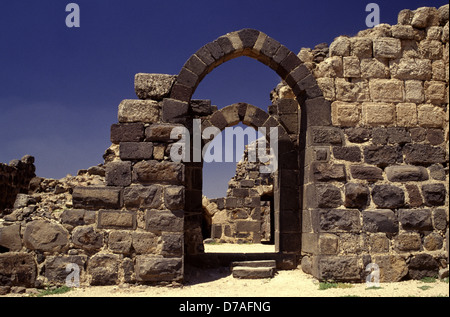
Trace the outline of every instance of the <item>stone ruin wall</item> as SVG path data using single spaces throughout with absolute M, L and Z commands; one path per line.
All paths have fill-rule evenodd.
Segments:
M 307 154 L 312 164 L 306 166 L 302 237 L 302 269 L 320 279 L 335 278 L 346 280 L 358 279 L 367 264 L 373 262 L 380 266 L 382 281 L 397 281 L 406 277 L 418 279 L 426 275 L 438 275 L 438 270 L 448 265 L 448 232 L 449 202 L 448 196 L 449 126 L 448 86 L 449 78 L 449 30 L 448 5 L 441 8 L 420 8 L 415 11 L 403 10 L 398 17 L 398 24 L 392 26 L 385 24 L 360 32 L 354 37 L 340 36 L 329 46 L 321 44 L 314 49 L 302 49 L 298 56 L 312 71 L 325 97 L 331 104 L 331 125 L 327 128 L 309 130 Z M 336 276 L 336 270 L 346 267 Z
M 19 160 L 13 160 L 8 165 L 0 163 L 0 211 L 9 208 L 13 208 L 16 197 L 19 193 L 27 193 L 30 180 L 35 176 L 34 158 L 28 155 Z
M 201 119 L 204 127 L 214 125 L 222 130 L 239 122 L 255 127 L 278 127 L 280 132 L 282 168 L 274 177 L 274 192 L 277 223 L 277 248 L 280 253 L 298 255 L 303 270 L 321 280 L 365 281 L 365 266 L 373 261 L 380 266 L 382 282 L 433 275 L 448 265 L 448 138 L 448 6 L 439 9 L 429 8 L 400 12 L 398 26 L 383 25 L 361 32 L 356 37 L 339 37 L 330 46 L 320 45 L 313 50 L 303 49 L 298 58 L 277 42 L 256 30 L 244 30 L 228 34 L 206 45 L 190 58 L 178 76 L 150 74 L 139 74 L 134 78 L 138 100 L 125 100 L 119 104 L 118 123 L 111 127 L 112 146 L 105 155 L 105 182 L 85 183 L 70 190 L 71 201 L 60 212 L 28 213 L 25 218 L 3 217 L 0 224 L 0 283 L 1 287 L 65 284 L 67 264 L 77 264 L 82 285 L 103 285 L 124 283 L 179 282 L 184 278 L 185 254 L 203 253 L 202 216 L 202 163 L 178 163 L 170 161 L 169 154 L 175 140 L 169 138 L 173 127 L 186 126 L 195 118 Z M 276 71 L 293 90 L 282 84 L 273 93 L 273 104 L 266 112 L 249 104 L 236 104 L 217 111 L 208 101 L 189 101 L 201 78 L 218 65 L 242 54 L 256 58 Z M 26 199 L 22 208 L 32 203 Z

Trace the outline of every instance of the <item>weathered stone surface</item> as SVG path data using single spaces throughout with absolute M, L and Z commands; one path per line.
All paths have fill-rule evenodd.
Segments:
M 138 182 L 142 184 L 161 183 L 182 183 L 184 180 L 184 165 L 177 163 L 164 161 L 160 162 L 153 160 L 148 161 L 142 161 L 135 164 L 133 168 L 133 181 Z
M 9 252 L 0 254 L 0 286 L 14 286 L 35 287 L 35 283 L 37 275 L 37 270 L 35 261 L 33 255 L 29 253 Z
M 136 94 L 139 99 L 148 99 L 161 100 L 169 95 L 172 87 L 177 77 L 178 76 L 163 74 L 153 74 L 139 73 L 135 75 L 135 80 L 134 85 Z
M 58 224 L 47 221 L 41 220 L 36 220 L 27 224 L 23 237 L 25 246 L 29 249 L 34 250 L 53 252 L 57 252 L 61 251 L 68 246 L 69 240 L 69 232 L 62 226 Z
M 172 281 L 181 280 L 183 276 L 183 263 L 181 258 L 163 258 L 162 256 L 148 255 L 140 255 L 136 257 L 135 272 L 137 281 L 155 282 L 162 281 Z
M 350 78 L 352 77 L 357 78 L 361 76 L 361 72 L 360 61 L 358 57 L 354 56 L 343 57 L 344 77 Z
M 119 106 L 118 117 L 119 123 L 127 123 L 140 122 L 151 123 L 158 122 L 160 117 L 159 113 L 160 111 L 160 106 L 158 102 L 153 100 L 123 100 Z
M 361 77 L 364 78 L 370 79 L 371 78 L 388 78 L 390 73 L 389 72 L 389 67 L 387 63 L 382 59 L 372 58 L 365 58 L 361 60 Z
M 405 162 L 409 164 L 418 165 L 424 164 L 445 163 L 445 151 L 440 147 L 435 147 L 430 145 L 424 144 L 408 144 L 404 146 L 403 150 L 405 157 Z
M 347 281 L 361 281 L 361 273 L 362 269 L 358 262 L 359 262 L 357 257 L 345 256 L 320 256 L 315 259 L 316 264 L 314 269 L 313 267 L 314 276 L 322 281 L 334 280 Z
M 419 189 L 416 185 L 412 184 L 406 184 L 405 187 L 407 191 L 409 199 L 409 206 L 414 208 L 415 207 L 419 207 L 423 205 L 423 200 Z
M 382 180 L 383 178 L 383 172 L 381 168 L 370 166 L 365 166 L 353 165 L 350 167 L 351 173 L 353 178 L 358 179 L 374 182 L 378 180 Z
M 390 241 L 387 237 L 385 233 L 380 233 L 376 234 L 373 234 L 369 235 L 367 240 L 366 241 L 369 247 L 370 252 L 373 253 L 385 253 L 389 252 L 390 246 Z
M 446 189 L 444 184 L 427 184 L 422 186 L 422 191 L 425 203 L 428 206 L 441 206 L 445 204 L 446 193 L 447 193 Z
M 412 103 L 400 103 L 396 105 L 396 109 L 397 119 L 396 121 L 398 126 L 408 127 L 412 127 L 417 125 L 417 108 L 416 104 Z
M 79 226 L 74 229 L 72 233 L 72 241 L 74 245 L 88 251 L 99 250 L 103 245 L 103 235 L 99 232 L 95 230 L 94 226 Z
M 161 207 L 162 201 L 162 190 L 161 186 L 157 185 L 143 186 L 138 185 L 125 188 L 123 194 L 124 206 L 131 209 L 135 208 L 144 209 L 148 208 L 157 209 Z
M 401 224 L 404 230 L 410 230 L 427 231 L 432 230 L 431 211 L 424 209 L 416 210 L 400 209 L 398 212 L 398 217 Z
M 366 163 L 376 165 L 382 167 L 395 164 L 396 163 L 401 163 L 402 159 L 401 155 L 400 148 L 396 146 L 368 146 L 364 148 L 364 160 Z
M 67 256 L 61 255 L 56 256 L 51 256 L 47 257 L 44 263 L 45 273 L 45 277 L 50 283 L 54 283 L 60 285 L 66 285 L 66 280 L 70 272 L 71 271 L 66 271 L 66 267 L 70 264 L 77 264 L 79 271 L 80 282 L 84 282 L 83 281 L 85 270 L 85 264 L 87 260 L 87 256 L 83 255 L 71 255 Z
M 213 111 L 211 104 L 211 100 L 192 100 L 191 103 L 191 108 L 194 114 L 201 116 L 204 116 L 211 115 Z
M 131 250 L 132 242 L 132 236 L 130 232 L 128 231 L 124 231 L 114 230 L 109 233 L 108 240 L 108 246 L 110 250 L 116 253 L 127 254 L 129 254 Z
M 119 150 L 121 160 L 147 160 L 152 158 L 153 152 L 153 143 L 149 142 L 121 142 Z
M 97 227 L 103 229 L 135 229 L 137 224 L 136 223 L 136 213 L 134 212 L 122 211 L 118 211 L 100 210 L 98 214 Z
M 359 210 L 349 209 L 332 209 L 330 210 L 324 210 L 314 211 L 319 213 L 319 227 L 322 232 L 357 232 L 361 229 L 360 214 Z
M 380 283 L 398 282 L 404 278 L 408 273 L 408 268 L 405 260 L 403 257 L 395 255 L 383 255 L 379 256 L 373 256 L 373 262 L 378 264 L 380 269 Z
M 184 233 L 163 233 L 161 237 L 161 254 L 166 257 L 181 257 L 183 256 L 184 238 Z
M 445 140 L 445 138 L 443 130 L 439 129 L 427 129 L 427 141 L 432 145 L 438 145 L 442 144 Z
M 72 227 L 86 225 L 95 223 L 95 218 L 96 212 L 82 209 L 67 209 L 62 212 L 60 219 L 62 224 L 68 225 Z
M 317 185 L 316 188 L 316 195 L 317 203 L 319 208 L 336 208 L 342 205 L 341 191 L 336 186 L 332 185 Z
M 376 185 L 372 190 L 372 197 L 373 201 L 377 206 L 379 208 L 384 208 L 395 209 L 403 206 L 405 202 L 405 195 L 402 189 L 398 187 L 390 185 Z
M 121 188 L 107 187 L 75 187 L 72 194 L 73 198 L 73 204 L 74 208 L 81 209 L 95 209 L 97 210 L 102 208 L 106 209 L 110 208 L 115 209 L 119 209 L 121 206 Z
M 146 140 L 149 141 L 165 142 L 178 140 L 178 138 L 176 139 L 171 139 L 171 133 L 174 128 L 180 127 L 180 125 L 168 124 L 162 124 L 158 123 L 156 124 L 150 125 L 145 131 Z
M 414 29 L 411 25 L 393 25 L 391 29 L 392 33 L 392 36 L 395 38 L 406 40 L 412 40 L 415 38 L 415 34 Z
M 105 180 L 108 186 L 128 186 L 131 184 L 132 176 L 131 172 L 132 166 L 131 162 L 118 161 L 114 161 L 106 164 L 105 169 L 106 174 Z
M 392 77 L 397 79 L 404 80 L 430 80 L 432 77 L 432 67 L 431 60 L 427 59 L 411 58 L 403 58 L 399 59 L 390 61 L 390 69 Z
M 433 232 L 425 237 L 424 242 L 424 246 L 426 250 L 430 251 L 434 251 L 442 249 L 443 245 L 443 238 L 437 233 Z
M 371 58 L 373 54 L 373 41 L 371 38 L 361 37 L 352 37 L 351 39 L 350 37 L 351 47 L 351 51 L 352 55 L 356 56 L 362 59 L 367 58 Z
M 405 101 L 408 102 L 415 103 L 416 109 L 417 107 L 417 103 L 421 103 L 424 102 L 425 98 L 423 81 L 417 80 L 406 80 L 405 83 Z
M 146 230 L 153 232 L 163 231 L 168 232 L 181 232 L 184 226 L 183 222 L 184 216 L 184 211 L 170 211 L 150 210 L 146 211 Z
M 436 277 L 439 272 L 439 263 L 431 255 L 427 254 L 418 254 L 413 257 L 410 262 L 408 266 L 409 270 L 409 277 L 415 280 L 419 280 L 426 277 Z
M 133 249 L 138 253 L 136 254 L 152 254 L 156 253 L 160 237 L 159 233 L 158 235 L 150 232 L 133 232 L 131 233 L 132 241 L 132 245 Z
M 373 40 L 373 53 L 375 58 L 384 58 L 393 59 L 398 58 L 401 52 L 401 42 L 399 39 L 391 38 L 378 38 Z
M 178 101 L 182 99 L 178 98 L 179 100 L 165 98 L 162 103 L 161 115 L 163 122 L 170 123 L 185 123 L 189 110 L 189 104 L 186 100 Z M 182 94 L 187 97 L 192 93 L 186 92 Z M 171 95 L 173 96 L 174 91 Z
M 363 122 L 368 126 L 383 126 L 381 125 L 389 126 L 395 124 L 395 106 L 391 104 L 383 103 L 375 103 L 365 102 L 362 106 L 362 114 Z
M 421 247 L 421 238 L 419 234 L 417 233 L 407 232 L 405 233 L 401 233 L 395 238 L 394 247 L 397 251 L 402 252 L 419 251 Z
M 184 196 L 185 192 L 184 190 L 184 186 L 168 186 L 164 188 L 164 203 L 167 208 L 171 210 L 180 210 L 184 209 Z
M 363 143 L 368 142 L 371 136 L 371 130 L 369 129 L 358 127 L 354 127 L 356 128 L 349 128 L 345 130 L 345 134 L 347 135 L 349 141 L 353 143 Z
M 319 253 L 325 255 L 330 255 L 337 254 L 339 245 L 339 239 L 336 235 L 330 234 L 320 234 L 319 237 L 318 245 L 319 249 Z
M 144 136 L 144 123 L 123 123 L 121 124 L 113 124 L 111 127 L 111 142 L 115 144 L 119 144 L 121 142 L 139 142 L 143 140 Z
M 312 171 L 314 179 L 319 182 L 336 181 L 345 181 L 346 177 L 345 166 L 342 164 L 332 164 L 317 162 L 315 162 L 312 167 Z
M 439 25 L 440 21 L 440 18 L 439 13 L 437 9 L 433 7 L 421 7 L 414 11 L 414 15 L 411 22 L 411 25 L 416 28 L 425 28 L 431 26 L 435 26 Z
M 381 209 L 379 210 L 367 210 L 363 212 L 363 230 L 370 232 L 374 232 L 397 233 L 399 228 L 397 218 L 393 211 L 385 209 Z
M 353 162 L 360 162 L 362 158 L 362 156 L 361 151 L 359 147 L 333 147 L 333 154 L 335 158 L 335 159 L 348 161 Z
M 237 266 L 232 268 L 232 274 L 234 278 L 247 279 L 257 279 L 272 278 L 274 275 L 274 269 L 270 267 L 251 267 Z
M 331 104 L 332 110 L 332 119 L 333 125 L 339 126 L 350 127 L 356 126 L 360 122 L 361 118 L 361 106 L 357 103 L 352 103 L 336 101 Z
M 90 285 L 116 285 L 119 280 L 119 269 L 120 259 L 119 255 L 111 254 L 104 254 L 98 253 L 91 257 L 88 261 L 87 267 L 87 271 L 90 276 Z
M 425 102 L 430 104 L 439 105 L 445 104 L 447 101 L 447 87 L 445 82 L 437 81 L 428 81 L 424 83 L 425 98 Z
M 332 128 L 328 128 L 322 127 L 324 128 L 313 128 L 311 134 L 311 142 L 315 144 L 342 144 L 343 140 L 343 136 L 341 131 L 339 130 L 341 129 Z
M 435 229 L 443 231 L 447 228 L 447 213 L 445 209 L 441 209 L 439 208 L 440 209 L 435 209 L 433 213 L 433 224 Z
M 428 180 L 428 174 L 426 168 L 422 167 L 414 166 L 390 166 L 385 168 L 386 175 L 389 181 L 394 182 L 423 181 Z
M 370 192 L 369 188 L 365 185 L 356 183 L 347 183 L 345 186 L 345 200 L 344 205 L 348 208 L 354 208 L 363 209 L 369 204 L 370 200 Z
M 9 250 L 10 251 L 20 251 L 22 247 L 22 242 L 20 234 L 20 230 L 21 226 L 19 224 L 15 224 L 13 225 L 2 227 L 0 227 L 0 246 Z
M 349 38 L 344 36 L 339 36 L 341 37 L 336 38 L 330 46 L 329 51 L 330 49 L 330 56 L 349 56 L 350 54 L 350 49 L 351 43 Z
M 304 104 L 303 107 L 308 115 L 306 121 L 307 126 L 327 126 L 331 125 L 331 102 L 327 100 L 323 97 L 319 97 L 311 99 L 307 99 Z M 317 85 L 314 87 L 319 87 Z

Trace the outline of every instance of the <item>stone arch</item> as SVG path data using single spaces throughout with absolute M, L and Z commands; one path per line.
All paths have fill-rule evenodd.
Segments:
M 323 98 L 323 94 L 315 78 L 308 68 L 301 62 L 297 55 L 280 43 L 262 32 L 252 29 L 242 29 L 222 36 L 202 47 L 187 60 L 177 77 L 171 89 L 170 98 L 165 98 L 162 107 L 162 117 L 165 122 L 180 122 L 180 119 L 188 114 L 190 107 L 190 101 L 197 87 L 206 75 L 225 62 L 238 57 L 245 56 L 258 60 L 272 69 L 289 85 L 301 106 L 303 124 L 318 126 L 331 125 L 331 104 Z
M 287 135 L 286 129 L 283 126 L 278 119 L 270 115 L 259 107 L 246 103 L 236 103 L 231 105 L 230 105 L 216 111 L 207 119 L 203 119 L 202 125 L 210 126 L 214 126 L 218 128 L 222 131 L 227 127 L 231 127 L 241 122 L 246 125 L 254 128 L 263 127 L 269 128 L 272 127 L 279 127 L 279 135 Z
M 331 126 L 331 104 L 323 98 L 323 94 L 311 72 L 294 53 L 274 39 L 259 31 L 251 29 L 244 29 L 236 32 L 229 33 L 205 45 L 192 55 L 183 66 L 172 87 L 169 98 L 163 99 L 161 113 L 163 121 L 169 123 L 179 123 L 189 126 L 189 120 L 196 117 L 191 101 L 196 89 L 205 76 L 221 64 L 238 57 L 245 56 L 258 60 L 275 71 L 292 90 L 300 106 L 299 127 L 297 132 L 288 134 L 278 120 L 258 107 L 242 103 L 234 104 L 217 111 L 202 119 L 202 126 L 215 126 L 222 130 L 241 121 L 250 126 L 281 126 L 278 141 L 278 164 L 274 192 L 276 220 L 276 235 L 275 242 L 277 253 L 300 255 L 301 249 L 301 223 L 304 169 L 309 163 L 305 163 L 305 149 L 307 126 Z M 202 193 L 201 177 L 202 171 L 202 163 L 186 163 L 186 175 L 198 175 L 194 178 L 187 177 L 185 204 L 185 255 L 189 257 L 201 249 L 198 237 L 198 229 L 199 218 L 198 208 Z

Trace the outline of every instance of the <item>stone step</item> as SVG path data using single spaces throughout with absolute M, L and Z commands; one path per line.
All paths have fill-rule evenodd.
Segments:
M 231 268 L 239 266 L 242 267 L 267 267 L 275 269 L 276 267 L 276 261 L 274 260 L 260 260 L 258 261 L 236 261 L 231 263 Z
M 270 267 L 251 267 L 239 266 L 235 266 L 232 270 L 232 274 L 234 278 L 247 279 L 258 279 L 271 278 L 273 277 L 275 272 L 274 268 Z

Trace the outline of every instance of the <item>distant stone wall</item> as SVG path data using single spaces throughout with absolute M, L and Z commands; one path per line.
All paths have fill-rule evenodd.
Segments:
M 22 193 L 28 193 L 28 189 L 30 181 L 35 175 L 34 158 L 28 155 L 19 160 L 13 160 L 8 165 L 0 163 L 0 215 L 4 209 L 12 208 L 16 199 L 17 194 Z
M 273 215 L 271 220 L 271 207 L 273 211 L 273 175 L 268 173 L 260 173 L 260 169 L 261 163 L 249 161 L 249 147 L 255 147 L 257 142 L 253 142 L 245 149 L 242 160 L 237 163 L 236 174 L 228 183 L 227 197 L 222 198 L 208 199 L 204 205 L 205 212 L 211 220 L 211 238 L 219 242 L 232 243 L 253 243 L 270 242 L 273 238 L 274 232 L 271 232 L 271 224 L 274 220 Z M 213 206 L 208 205 L 212 202 Z

